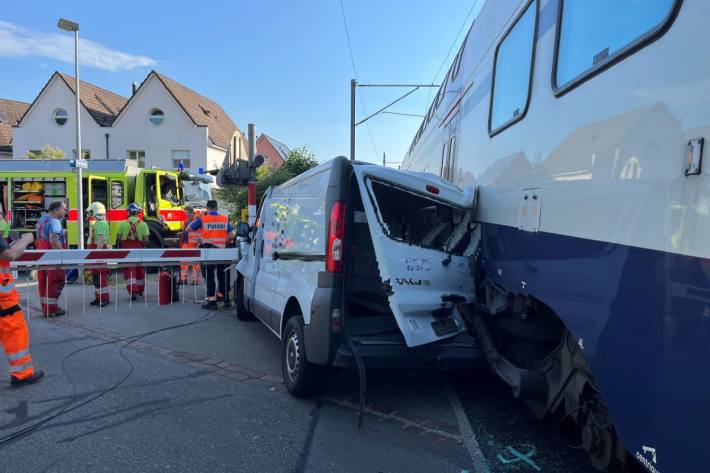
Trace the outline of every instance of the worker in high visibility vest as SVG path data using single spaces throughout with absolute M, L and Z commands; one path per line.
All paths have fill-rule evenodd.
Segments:
M 106 211 L 105 206 L 99 201 L 91 203 L 87 211 L 89 218 L 93 218 L 90 223 L 90 229 L 86 247 L 89 249 L 107 249 L 109 238 L 109 226 L 106 217 Z M 89 304 L 92 305 L 102 307 L 110 304 L 109 295 L 110 289 L 108 286 L 108 279 L 110 275 L 110 270 L 103 268 L 95 268 L 91 270 L 93 283 L 95 290 L 95 299 Z
M 150 232 L 148 225 L 138 217 L 142 209 L 137 203 L 132 203 L 128 206 L 129 218 L 121 222 L 118 227 L 116 238 L 116 247 L 124 249 L 134 249 L 144 248 L 148 245 Z M 136 300 L 144 295 L 145 285 L 145 269 L 141 266 L 130 266 L 123 269 L 124 278 L 128 292 L 132 300 Z
M 20 295 L 15 287 L 14 280 L 10 267 L 10 262 L 18 259 L 33 240 L 32 234 L 27 233 L 11 244 L 6 243 L 4 239 L 0 239 L 0 343 L 3 347 L 9 366 L 11 386 L 16 387 L 36 382 L 42 378 L 44 374 L 42 370 L 34 370 L 32 359 L 29 350 L 29 331 L 21 307 Z
M 207 211 L 195 220 L 188 228 L 194 231 L 199 231 L 199 247 L 204 248 L 225 248 L 228 242 L 233 238 L 231 225 L 227 216 L 219 214 L 217 201 L 211 199 L 207 204 Z M 218 301 L 223 302 L 225 308 L 231 305 L 228 296 L 225 277 L 225 265 L 210 265 L 202 264 L 202 275 L 205 279 L 207 284 L 207 302 L 201 306 L 207 310 L 216 310 Z
M 66 217 L 67 207 L 63 201 L 54 201 L 49 205 L 47 213 L 40 218 L 36 225 L 37 235 L 37 248 L 45 250 L 61 250 L 66 248 L 66 241 L 64 232 L 60 221 Z M 65 315 L 65 311 L 59 308 L 59 300 L 65 284 L 65 271 L 61 269 L 38 270 L 38 284 L 40 304 L 44 317 L 56 317 Z
M 181 248 L 198 248 L 200 232 L 196 231 L 190 229 L 190 225 L 194 222 L 199 215 L 195 211 L 192 206 L 185 206 L 186 221 L 185 222 L 184 229 L 181 235 Z M 199 263 L 182 263 L 180 266 L 180 280 L 181 284 L 188 284 L 189 269 L 192 268 L 192 276 L 191 281 L 192 285 L 201 284 L 201 271 Z

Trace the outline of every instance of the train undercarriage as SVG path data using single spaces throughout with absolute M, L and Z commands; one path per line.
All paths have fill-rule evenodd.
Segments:
M 537 418 L 542 419 L 551 416 L 559 429 L 563 425 L 572 431 L 575 447 L 586 450 L 594 467 L 601 471 L 625 471 L 630 457 L 617 435 L 612 421 L 584 355 L 583 348 L 549 307 L 531 296 L 512 293 L 488 279 L 484 279 L 479 286 L 479 304 L 463 307 L 462 312 L 475 336 L 479 339 L 491 369 L 510 386 L 515 397 L 525 403 Z

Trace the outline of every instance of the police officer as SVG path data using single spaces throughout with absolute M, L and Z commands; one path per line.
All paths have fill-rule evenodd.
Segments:
M 20 239 L 8 245 L 4 239 L 0 239 L 0 343 L 3 347 L 7 358 L 12 386 L 17 387 L 36 382 L 44 376 L 43 371 L 34 369 L 29 349 L 29 332 L 20 303 L 20 295 L 14 286 L 14 279 L 10 267 L 10 262 L 18 259 L 33 240 L 32 234 L 23 234 Z
M 128 206 L 129 218 L 123 221 L 119 224 L 116 238 L 116 248 L 131 249 L 137 249 L 144 248 L 148 245 L 150 232 L 148 225 L 138 217 L 142 208 L 137 203 L 132 203 Z M 145 283 L 145 269 L 140 266 L 130 266 L 123 269 L 124 278 L 128 292 L 132 300 L 137 300 L 137 298 L 144 295 Z
M 47 213 L 40 218 L 36 226 L 37 234 L 37 249 L 58 250 L 67 248 L 61 221 L 66 216 L 67 208 L 63 201 L 54 201 L 49 205 Z M 44 317 L 55 317 L 65 315 L 65 311 L 59 308 L 59 300 L 65 284 L 65 271 L 60 269 L 52 270 L 38 270 L 38 286 L 40 303 Z
M 211 200 L 207 202 L 207 210 L 188 227 L 191 231 L 199 231 L 199 243 L 201 248 L 226 248 L 228 242 L 233 238 L 231 225 L 227 216 L 218 213 L 218 205 L 215 200 Z M 208 310 L 216 310 L 218 301 L 224 302 L 224 307 L 230 307 L 225 277 L 225 265 L 210 265 L 202 264 L 202 276 L 206 279 L 207 289 L 207 301 L 201 308 Z

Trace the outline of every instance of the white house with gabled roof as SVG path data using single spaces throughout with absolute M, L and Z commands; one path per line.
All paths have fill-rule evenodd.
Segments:
M 220 105 L 162 74 L 152 71 L 138 87 L 134 86 L 129 99 L 81 80 L 80 100 L 81 106 L 82 150 L 88 159 L 135 159 L 140 166 L 173 169 L 182 163 L 184 168 L 196 171 L 200 168 L 207 170 L 220 168 L 224 165 L 246 157 L 246 141 L 242 133 Z M 56 71 L 13 129 L 13 158 L 25 158 L 30 151 L 36 151 L 47 145 L 62 149 L 67 157 L 75 155 L 74 78 Z

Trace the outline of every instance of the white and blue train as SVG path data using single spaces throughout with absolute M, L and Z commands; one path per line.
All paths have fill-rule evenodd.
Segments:
M 579 440 L 600 470 L 617 467 L 633 458 L 653 473 L 704 473 L 710 470 L 710 314 L 710 162 L 702 163 L 704 138 L 710 136 L 710 56 L 707 49 L 710 20 L 710 1 L 700 0 L 488 0 L 470 30 L 404 160 L 403 169 L 436 173 L 462 187 L 474 185 L 480 190 L 476 219 L 481 225 L 481 249 L 474 268 L 479 292 L 479 310 L 471 316 L 488 348 L 495 368 L 539 417 L 555 413 L 582 426 Z

